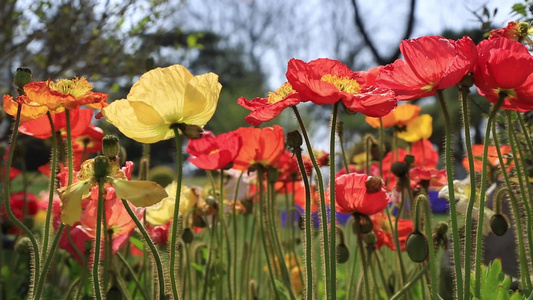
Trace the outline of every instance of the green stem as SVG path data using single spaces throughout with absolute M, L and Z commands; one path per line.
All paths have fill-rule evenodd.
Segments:
M 394 300 L 398 299 L 411 289 L 411 288 L 418 280 L 422 278 L 422 277 L 427 271 L 427 270 L 430 266 L 431 265 L 427 264 L 422 267 L 422 268 L 413 278 L 410 282 L 409 282 L 400 290 L 390 298 L 390 300 Z
M 532 230 L 533 230 L 531 222 L 532 222 L 532 213 L 530 207 L 530 199 L 526 199 L 527 195 L 531 198 L 532 195 L 531 184 L 529 183 L 525 168 L 526 165 L 524 161 L 524 154 L 521 148 L 515 131 L 511 129 L 512 122 L 511 111 L 507 110 L 507 119 L 508 123 L 507 128 L 512 152 L 515 159 L 517 175 L 520 183 L 521 195 L 523 195 L 523 201 L 526 213 L 527 218 L 526 223 L 528 241 L 528 245 L 529 249 L 533 249 Z
M 490 142 L 490 131 L 495 117 L 505 98 L 506 97 L 501 96 L 498 102 L 492 109 L 488 118 L 484 141 L 484 145 L 482 161 L 482 171 L 480 191 L 478 224 L 478 228 L 476 232 L 476 245 L 477 245 L 475 253 L 475 264 L 480 264 L 475 266 L 475 286 L 474 291 L 476 297 L 480 298 L 481 276 L 481 264 L 482 250 L 483 230 L 482 232 L 483 224 L 484 210 L 487 185 L 487 173 L 488 149 Z M 450 192 L 454 186 L 450 186 Z M 464 246 L 468 248 L 468 245 Z M 495 141 L 497 143 L 496 138 Z
M 257 172 L 258 177 L 259 193 L 259 216 L 260 230 L 264 254 L 265 254 L 267 264 L 269 272 L 270 280 L 275 293 L 275 298 L 279 300 L 279 295 L 276 286 L 274 275 L 274 271 L 269 256 L 267 243 L 266 238 L 265 222 L 263 216 L 265 213 L 264 209 L 265 205 L 263 195 L 264 194 L 263 187 L 263 172 L 264 172 L 263 168 L 259 168 Z
M 149 298 L 145 291 L 140 287 L 142 286 L 137 276 L 134 271 L 129 264 L 123 255 L 119 252 L 116 253 L 120 260 L 126 268 L 132 277 L 132 278 L 136 285 L 139 289 L 142 296 L 145 300 L 149 300 Z
M 233 289 L 235 292 L 236 299 L 240 299 L 240 293 L 241 291 L 237 289 L 237 268 L 238 242 L 237 227 L 237 223 L 236 204 L 238 200 L 238 195 L 240 184 L 244 171 L 241 171 L 237 181 L 235 189 L 234 200 L 232 209 L 233 213 L 233 220 L 232 224 L 233 230 L 233 249 L 234 253 L 233 262 Z
M 338 131 L 339 142 L 341 147 L 341 158 L 347 174 L 350 173 L 349 168 L 349 164 L 347 160 L 344 145 L 344 138 L 343 131 Z M 342 123 L 338 123 L 340 124 Z M 339 125 L 341 126 L 343 125 Z
M 43 257 L 46 257 L 48 247 L 50 231 L 51 215 L 53 201 L 55 188 L 55 184 L 57 159 L 57 137 L 55 132 L 55 128 L 51 114 L 47 111 L 47 115 L 50 125 L 52 134 L 51 136 L 52 146 L 51 144 L 52 152 L 52 157 L 50 167 L 50 173 L 49 196 L 49 200 L 46 213 L 45 226 L 43 241 Z
M 221 238 L 219 246 L 221 257 L 223 252 L 225 247 L 227 252 L 227 265 L 229 269 L 231 268 L 231 250 L 229 246 L 229 236 L 227 231 L 227 227 L 224 218 L 224 171 L 222 168 L 220 171 L 220 196 L 219 213 L 219 217 L 221 232 Z M 232 276 L 228 275 L 227 279 L 229 299 L 233 299 L 232 292 L 231 277 Z M 226 242 L 227 247 L 223 246 L 224 242 L 224 237 Z M 227 271 L 228 274 L 231 274 L 231 270 Z
M 67 149 L 68 171 L 68 185 L 71 185 L 73 180 L 73 173 L 74 169 L 73 164 L 73 154 L 72 143 L 71 126 L 70 113 L 69 109 L 65 109 L 66 119 L 67 144 Z
M 474 166 L 474 156 L 473 158 L 470 130 L 470 121 L 469 102 L 468 95 L 469 91 L 468 87 L 462 87 L 461 85 L 459 95 L 461 100 L 463 120 L 463 126 L 465 137 L 466 152 L 468 158 L 470 185 L 470 196 L 465 217 L 465 227 L 467 231 L 472 227 L 473 220 L 472 217 L 473 210 L 476 197 L 477 188 L 476 183 L 476 174 Z M 464 265 L 465 271 L 464 286 L 468 288 L 470 287 L 470 276 L 472 264 L 471 265 L 472 235 L 470 234 L 465 234 L 464 253 Z M 478 243 L 475 247 L 481 247 Z
M 368 268 L 362 239 L 362 235 L 360 225 L 361 218 L 359 214 L 357 213 L 355 214 L 354 214 L 357 239 L 358 248 L 361 256 L 361 260 L 363 269 L 364 284 L 365 288 L 366 298 L 364 299 L 371 299 L 370 296 L 370 289 L 369 291 L 370 286 L 368 278 L 367 269 Z
M 380 259 L 378 256 L 376 251 L 374 251 L 374 258 L 377 263 L 378 268 L 380 277 L 381 280 L 387 296 L 389 299 L 391 296 L 390 294 L 391 292 L 386 281 Z
M 94 295 L 95 299 L 100 300 L 104 299 L 104 296 L 102 294 L 100 283 L 99 269 L 100 263 L 101 237 L 102 231 L 102 221 L 104 209 L 104 200 L 103 196 L 104 190 L 104 178 L 98 178 L 98 199 L 96 227 L 96 233 L 94 249 L 93 271 L 92 274 L 93 279 Z
M 154 244 L 145 228 L 135 214 L 131 208 L 126 200 L 122 200 L 123 205 L 141 233 L 146 243 L 149 247 L 154 259 L 158 276 L 159 290 L 159 298 L 162 300 L 166 298 L 165 291 L 165 284 L 162 261 L 159 252 Z
M 304 138 L 308 154 L 315 170 L 316 174 L 319 191 L 320 201 L 320 216 L 321 220 L 320 223 L 322 244 L 320 248 L 321 250 L 321 256 L 323 260 L 323 263 L 324 295 L 330 295 L 330 282 L 331 278 L 327 275 L 330 274 L 329 246 L 327 246 L 328 238 L 328 227 L 327 212 L 325 198 L 324 180 L 323 179 L 322 172 L 316 161 L 310 140 L 302 118 L 301 117 L 296 106 L 292 106 L 293 111 L 298 121 L 302 135 Z M 335 153 L 330 153 L 330 160 L 333 155 Z M 325 298 L 331 298 L 330 296 Z
M 306 174 L 305 168 L 300 148 L 295 148 L 293 151 L 296 157 L 303 181 L 305 192 L 306 201 L 305 208 L 305 220 L 304 259 L 306 263 L 305 284 L 305 299 L 313 300 L 313 276 L 312 253 L 312 238 L 311 215 L 311 200 L 310 185 L 309 180 Z
M 173 295 L 173 299 L 181 299 L 178 286 L 179 282 L 178 278 L 179 274 L 176 274 L 176 264 L 177 256 L 176 252 L 177 244 L 177 238 L 178 222 L 180 202 L 182 179 L 182 146 L 181 137 L 179 131 L 177 127 L 173 127 L 174 132 L 175 136 L 176 150 L 177 154 L 176 156 L 177 172 L 177 187 L 172 225 L 170 249 L 170 275 L 172 291 Z
M 399 238 L 399 223 L 400 217 L 403 213 L 405 208 L 405 204 L 407 200 L 405 198 L 405 193 L 406 185 L 409 189 L 409 184 L 404 183 L 410 181 L 405 177 L 399 177 L 399 183 L 401 190 L 401 200 L 397 215 L 395 219 L 394 227 L 392 227 L 392 221 L 390 215 L 390 213 L 387 209 L 388 219 L 389 225 L 393 228 L 394 236 L 394 240 L 397 256 L 398 254 L 398 259 L 401 272 L 402 284 L 406 282 L 407 278 L 400 245 Z
M 509 189 L 509 194 L 514 217 L 515 217 L 516 233 L 517 238 L 518 242 L 519 251 L 520 267 L 520 272 L 522 288 L 527 289 L 531 289 L 531 282 L 529 270 L 527 264 L 527 253 L 525 249 L 523 238 L 521 215 L 519 207 L 518 202 L 513 191 Z M 500 149 L 500 145 L 499 138 L 496 131 L 496 127 L 494 123 L 492 125 L 494 145 L 496 149 L 498 156 L 501 168 L 501 172 L 504 178 L 507 187 L 512 187 L 503 157 Z M 481 226 L 478 225 L 478 231 L 482 230 L 483 221 L 479 221 L 481 224 Z M 477 287 L 477 279 L 476 277 L 476 289 Z M 477 255 L 476 260 L 477 262 Z M 477 272 L 476 275 L 477 278 Z M 477 294 L 477 288 L 476 291 Z
M 438 272 L 438 267 L 436 263 L 435 250 L 433 240 L 433 235 L 431 225 L 431 216 L 428 199 L 423 194 L 417 197 L 416 205 L 415 222 L 415 231 L 419 231 L 419 219 L 420 215 L 419 213 L 420 209 L 419 208 L 422 203 L 424 210 L 425 224 L 425 228 L 429 251 L 429 262 L 431 278 L 431 298 L 434 300 L 439 300 L 438 289 L 438 277 L 437 270 Z
M 330 247 L 330 258 L 329 256 L 330 264 L 330 291 L 331 299 L 336 299 L 336 237 L 334 230 L 336 223 L 335 194 L 335 176 L 336 172 L 335 163 L 335 130 L 337 121 L 338 113 L 338 109 L 340 100 L 333 105 L 330 128 L 331 129 L 330 136 L 330 206 L 330 219 L 331 229 L 329 245 Z M 325 242 L 325 247 L 327 247 L 327 243 Z
M 460 246 L 460 242 L 458 228 L 458 224 L 453 180 L 454 178 L 454 171 L 451 150 L 451 134 L 452 128 L 449 114 L 442 90 L 437 90 L 437 98 L 441 108 L 444 117 L 446 134 L 445 147 L 445 159 L 447 176 L 448 180 L 450 213 L 452 228 L 453 254 L 455 270 L 454 274 L 456 279 L 456 297 L 458 300 L 462 300 L 465 294 L 463 286 L 462 269 L 462 258 Z
M 3 186 L 3 191 L 4 207 L 9 220 L 12 222 L 28 236 L 32 245 L 32 249 L 31 249 L 34 259 L 34 267 L 32 268 L 32 276 L 33 282 L 37 282 L 41 278 L 40 268 L 41 258 L 38 244 L 36 239 L 30 229 L 19 220 L 16 218 L 11 209 L 10 200 L 10 185 L 9 176 L 12 163 L 18 135 L 18 129 L 20 122 L 22 107 L 23 104 L 19 103 L 13 127 L 10 143 L 10 145 L 7 162 L 5 165 L 5 170 Z
M 380 119 L 379 141 L 380 145 L 379 146 L 379 161 L 380 177 L 383 178 L 383 163 L 382 163 L 384 156 L 383 157 L 384 151 L 384 130 L 382 118 L 380 116 L 379 121 Z

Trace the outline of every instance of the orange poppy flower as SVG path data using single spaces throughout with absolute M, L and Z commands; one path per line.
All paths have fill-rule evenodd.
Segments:
M 474 170 L 477 172 L 481 172 L 483 169 L 482 161 L 484 146 L 483 144 L 477 144 L 472 146 L 472 154 L 474 158 Z M 490 144 L 488 147 L 487 155 L 489 167 L 496 167 L 500 164 L 496 148 Z M 500 149 L 506 165 L 508 164 L 508 160 L 505 155 L 506 154 L 511 153 L 511 147 L 508 145 L 502 145 Z M 469 158 L 465 157 L 462 162 L 463 165 L 468 172 L 469 170 L 469 166 L 468 159 Z
M 204 131 L 200 139 L 190 139 L 186 150 L 192 157 L 188 159 L 188 160 L 200 169 L 209 170 L 219 170 L 227 167 L 235 158 L 239 152 L 242 143 L 240 135 L 235 132 L 226 133 L 216 136 L 211 131 Z
M 521 38 L 527 37 L 530 31 L 532 30 L 527 22 L 509 22 L 507 26 L 503 28 L 491 30 L 490 32 L 489 39 L 494 39 L 502 37 L 505 38 L 518 41 Z
M 394 240 L 393 235 L 393 228 L 390 227 L 391 222 L 394 227 L 396 221 L 394 217 L 391 217 L 390 224 L 389 222 L 388 216 L 381 212 L 376 214 L 375 214 L 370 217 L 373 223 L 373 231 L 376 236 L 377 240 L 376 244 L 376 248 L 379 249 L 384 245 L 392 250 L 396 249 Z M 406 251 L 406 241 L 409 235 L 413 232 L 414 228 L 412 221 L 407 219 L 399 219 L 398 222 L 398 230 L 397 232 L 401 251 Z
M 396 126 L 402 127 L 407 125 L 412 120 L 419 116 L 421 109 L 421 107 L 417 105 L 407 103 L 407 104 L 397 106 L 397 107 L 386 115 L 381 118 L 384 128 Z M 380 128 L 380 119 L 367 116 L 365 120 L 371 127 L 376 128 Z
M 41 139 L 47 139 L 52 136 L 52 132 L 49 121 L 47 116 L 43 116 L 39 118 L 32 120 L 20 125 L 18 132 Z M 71 131 L 71 135 L 75 137 L 80 135 L 84 132 L 91 122 L 93 114 L 93 110 L 89 109 L 81 109 L 77 108 L 70 111 Z M 61 131 L 62 135 L 66 137 L 66 112 L 53 114 L 52 119 L 55 131 Z
M 275 165 L 279 158 L 282 154 L 285 147 L 284 135 L 283 130 L 279 125 L 274 125 L 276 126 L 261 128 L 241 127 L 235 131 L 240 135 L 243 142 L 243 144 L 237 156 L 234 160 L 233 168 L 242 171 L 246 171 L 251 166 L 255 164 L 260 164 L 264 166 Z

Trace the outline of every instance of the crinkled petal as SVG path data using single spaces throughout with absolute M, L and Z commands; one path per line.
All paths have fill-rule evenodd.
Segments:
M 23 104 L 21 113 L 20 122 L 23 123 L 27 122 L 31 120 L 37 119 L 44 115 L 48 112 L 48 108 L 45 106 L 31 106 Z M 6 113 L 14 117 L 17 115 L 18 106 L 19 104 L 13 100 L 13 97 L 9 95 L 3 95 L 3 107 Z M 27 98 L 24 96 L 20 96 L 16 99 L 22 99 Z
M 299 94 L 292 94 L 287 97 L 281 101 L 270 104 L 267 102 L 267 98 L 256 98 L 249 101 L 242 97 L 238 99 L 238 104 L 252 111 L 245 119 L 246 122 L 254 126 L 258 126 L 265 122 L 271 121 L 281 113 L 285 108 L 296 105 L 301 102 Z
M 179 65 L 173 65 L 165 68 L 156 68 L 145 73 L 140 78 L 132 87 L 127 97 L 129 101 L 138 101 L 143 102 L 151 106 L 166 120 L 168 116 L 172 116 L 173 121 L 182 119 L 183 115 L 185 91 L 186 87 L 194 76 L 183 66 Z
M 89 195 L 91 186 L 91 180 L 86 180 L 84 181 L 80 181 L 64 188 L 60 189 L 59 193 L 61 200 L 61 219 L 62 223 L 68 225 L 72 226 L 76 222 L 80 221 L 82 208 L 81 200 Z
M 219 96 L 222 86 L 218 81 L 218 75 L 211 73 L 195 76 L 186 87 L 185 92 L 183 108 L 183 120 L 180 122 L 190 125 L 196 125 L 202 127 L 210 120 L 215 112 L 217 105 Z M 163 118 L 167 120 L 175 116 L 170 115 L 170 116 L 163 115 Z
M 391 90 L 377 87 L 368 88 L 360 94 L 351 95 L 350 101 L 343 100 L 343 104 L 350 110 L 354 112 L 359 112 L 372 117 L 381 117 L 386 115 L 394 109 L 397 105 L 397 101 L 394 94 Z
M 169 124 L 162 123 L 156 125 L 154 121 L 147 124 L 143 123 L 136 117 L 144 112 L 142 110 L 137 112 L 131 104 L 130 106 L 130 101 L 124 99 L 122 100 L 117 100 L 102 110 L 102 112 L 107 121 L 114 125 L 116 127 L 126 136 L 142 143 L 154 143 L 163 140 L 169 139 L 174 137 L 174 132 L 169 128 Z M 145 116 L 143 120 L 147 121 Z M 138 106 L 144 106 L 136 104 Z
M 168 196 L 167 192 L 159 185 L 157 183 L 149 181 L 137 181 L 135 180 L 131 181 L 123 180 L 117 179 L 119 180 L 113 180 L 113 184 L 117 197 L 124 199 L 130 202 L 137 207 L 144 207 L 153 205 L 157 203 L 163 199 Z
M 422 89 L 430 83 L 421 79 L 420 79 L 403 60 L 399 59 L 392 64 L 387 65 L 382 68 L 376 79 L 376 82 L 378 86 L 393 90 L 398 100 L 413 100 L 434 94 L 435 93 Z

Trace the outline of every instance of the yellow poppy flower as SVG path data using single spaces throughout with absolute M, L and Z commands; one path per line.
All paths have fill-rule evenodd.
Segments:
M 423 114 L 414 119 L 407 124 L 404 130 L 398 132 L 398 137 L 408 142 L 413 143 L 422 139 L 428 139 L 432 134 L 432 117 L 428 114 Z
M 111 184 L 114 188 L 117 197 L 122 199 L 127 200 L 137 207 L 146 207 L 156 204 L 164 198 L 168 196 L 164 189 L 155 182 L 134 180 L 128 181 L 124 171 L 120 169 L 117 162 L 108 161 L 106 157 L 100 156 L 93 159 L 86 160 L 81 166 L 80 170 L 76 176 L 77 182 L 65 187 L 63 187 L 58 190 L 61 201 L 61 220 L 63 224 L 72 225 L 81 220 L 82 206 L 82 199 L 89 197 L 92 188 L 98 186 L 98 179 L 95 173 L 95 160 L 101 160 L 102 158 L 107 162 L 107 167 L 102 176 L 107 184 Z
M 402 127 L 414 119 L 419 116 L 421 107 L 417 105 L 407 103 L 407 104 L 400 105 L 386 115 L 381 118 L 382 123 L 384 128 L 394 127 L 392 126 Z M 368 117 L 368 116 L 364 119 L 371 127 L 376 128 L 380 128 L 380 118 Z
M 147 208 L 145 212 L 146 221 L 155 226 L 165 224 L 172 219 L 175 206 L 175 198 L 177 187 L 177 183 L 175 180 L 165 188 L 165 190 L 169 196 L 165 198 L 160 202 Z M 193 189 L 182 185 L 181 191 L 179 212 L 185 217 L 195 207 L 198 200 L 198 196 Z
M 209 121 L 215 112 L 222 84 L 218 83 L 218 75 L 210 73 L 194 76 L 184 67 L 180 65 L 173 65 L 165 68 L 156 68 L 142 75 L 139 80 L 132 87 L 126 99 L 117 100 L 101 111 L 108 121 L 115 126 L 125 135 L 139 142 L 146 143 L 153 143 L 174 137 L 174 126 L 191 125 L 202 127 Z

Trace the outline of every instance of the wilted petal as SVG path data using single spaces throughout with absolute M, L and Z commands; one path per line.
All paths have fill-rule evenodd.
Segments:
M 61 202 L 61 219 L 62 223 L 68 225 L 72 226 L 76 222 L 80 221 L 82 208 L 81 204 L 81 200 L 89 195 L 90 192 L 91 182 L 89 179 L 84 181 L 80 181 L 64 188 L 60 189 L 59 191 Z

